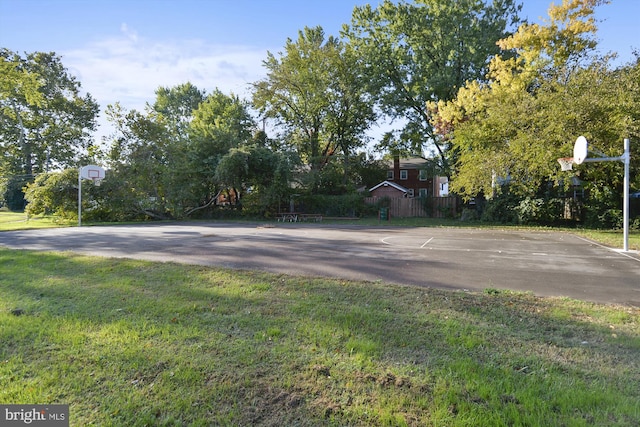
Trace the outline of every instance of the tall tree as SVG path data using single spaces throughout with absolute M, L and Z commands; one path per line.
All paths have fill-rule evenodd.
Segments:
M 593 17 L 594 7 L 604 2 L 597 0 L 565 0 L 561 5 L 551 5 L 546 25 L 522 25 L 514 35 L 499 42 L 502 47 L 514 51 L 516 55 L 509 58 L 498 56 L 491 63 L 488 84 L 470 83 L 460 90 L 455 100 L 430 105 L 438 114 L 434 122 L 444 138 L 451 140 L 459 156 L 451 189 L 468 197 L 492 193 L 498 178 L 510 178 L 510 190 L 523 195 L 533 195 L 551 181 L 559 182 L 568 175 L 561 175 L 555 158 L 570 156 L 573 143 L 578 135 L 586 135 L 599 150 L 611 155 L 619 155 L 622 138 L 638 134 L 633 119 L 639 113 L 633 102 L 639 95 L 632 90 L 638 86 L 633 79 L 634 66 L 612 71 L 606 59 L 594 56 L 596 24 Z M 607 164 L 599 167 L 580 170 L 581 177 L 591 182 L 619 181 L 621 176 L 615 165 Z
M 33 90 L 35 86 L 17 84 L 13 91 L 8 93 L 3 91 L 0 101 L 1 121 L 8 126 L 3 126 L 0 134 L 2 147 L 6 154 L 2 159 L 13 163 L 12 172 L 30 175 L 36 170 L 43 171 L 47 169 L 47 161 L 54 165 L 65 166 L 74 164 L 89 153 L 93 141 L 91 133 L 95 128 L 99 107 L 89 94 L 80 96 L 80 84 L 63 65 L 60 58 L 53 53 L 31 53 L 24 58 L 4 48 L 0 53 L 4 60 L 19 65 L 14 69 L 26 76 L 34 76 L 38 81 L 37 94 Z
M 188 150 L 189 160 L 189 170 L 192 182 L 191 186 L 197 188 L 193 193 L 201 196 L 200 204 L 211 202 L 220 189 L 221 185 L 215 178 L 216 170 L 221 159 L 231 150 L 248 143 L 251 139 L 251 132 L 255 129 L 255 124 L 249 112 L 247 103 L 235 95 L 227 95 L 217 90 L 207 96 L 205 100 L 195 112 L 189 129 L 190 143 Z
M 341 51 L 334 51 L 335 56 L 332 61 L 332 68 L 329 80 L 328 92 L 330 100 L 328 111 L 325 122 L 325 128 L 329 141 L 334 141 L 343 161 L 342 169 L 343 173 L 342 181 L 343 187 L 347 184 L 352 172 L 351 162 L 356 158 L 356 151 L 367 143 L 370 138 L 365 134 L 378 117 L 374 109 L 374 103 L 371 95 L 367 90 L 363 74 L 359 72 L 363 65 L 357 52 L 349 44 L 343 44 Z
M 3 176 L 23 176 L 30 180 L 34 173 L 46 171 L 50 167 L 63 167 L 76 165 L 84 159 L 93 157 L 97 150 L 93 143 L 92 133 L 95 129 L 96 119 L 99 109 L 98 105 L 89 94 L 82 96 L 80 91 L 81 86 L 74 76 L 69 73 L 62 63 L 61 58 L 53 53 L 43 53 L 39 52 L 28 54 L 24 57 L 7 49 L 1 49 L 0 56 L 3 71 L 0 82 L 0 147 L 4 154 L 0 159 L 0 171 Z
M 273 118 L 285 128 L 288 140 L 302 159 L 310 168 L 310 175 L 319 174 L 327 163 L 333 159 L 336 154 L 342 152 L 347 159 L 352 152 L 366 142 L 365 132 L 376 117 L 357 64 L 358 58 L 351 49 L 332 36 L 326 38 L 322 27 L 306 28 L 300 32 L 296 41 L 288 39 L 284 51 L 277 56 L 270 52 L 264 65 L 268 72 L 267 77 L 254 85 L 253 104 L 267 117 Z
M 152 115 L 146 115 L 135 110 L 127 111 L 117 103 L 107 107 L 106 113 L 115 130 L 110 137 L 112 141 L 108 153 L 109 167 L 111 171 L 110 180 L 118 180 L 121 184 L 118 191 L 113 194 L 114 198 L 113 205 L 118 207 L 121 212 L 127 212 L 134 216 L 141 215 L 164 217 L 173 207 L 172 201 L 167 198 L 167 193 L 171 180 L 173 168 L 169 161 L 167 144 L 171 141 L 170 133 L 164 125 L 155 120 Z
M 406 122 L 400 138 L 384 138 L 388 142 L 393 142 L 397 146 L 384 148 L 421 155 L 430 146 L 435 147 L 445 168 L 447 164 L 447 145 L 437 137 L 431 124 L 431 112 L 426 108 L 427 102 L 451 99 L 467 80 L 484 80 L 490 58 L 501 51 L 495 42 L 505 37 L 510 26 L 520 22 L 517 14 L 522 6 L 516 6 L 515 0 L 495 0 L 489 4 L 482 0 L 417 0 L 411 3 L 386 0 L 375 9 L 368 5 L 354 8 L 351 26 L 345 26 L 344 33 L 364 61 L 369 91 L 374 94 L 382 111 L 394 119 L 400 118 Z
M 174 87 L 160 87 L 155 91 L 156 99 L 152 105 L 148 105 L 147 108 L 151 114 L 157 116 L 158 120 L 166 122 L 169 128 L 175 133 L 177 138 L 186 137 L 189 125 L 192 121 L 194 112 L 205 99 L 206 93 L 195 86 L 192 83 L 188 82 Z
M 193 202 L 189 191 L 184 191 L 193 186 L 193 178 L 190 173 L 191 166 L 188 147 L 190 146 L 190 128 L 195 112 L 204 101 L 207 94 L 189 82 L 172 87 L 161 87 L 157 89 L 155 102 L 151 105 L 147 105 L 148 117 L 164 128 L 162 145 L 166 164 L 171 170 L 163 174 L 164 185 L 167 199 L 172 201 L 171 208 L 174 216 L 181 216 L 181 211 Z
M 28 105 L 42 106 L 43 98 L 42 94 L 39 90 L 42 84 L 38 81 L 39 76 L 27 70 L 23 67 L 21 58 L 4 48 L 0 57 L 0 97 L 4 100 L 15 101 L 18 99 L 23 98 Z

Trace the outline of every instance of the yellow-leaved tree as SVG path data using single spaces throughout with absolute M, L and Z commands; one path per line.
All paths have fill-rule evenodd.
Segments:
M 556 158 L 571 156 L 573 143 L 578 135 L 585 135 L 601 152 L 619 156 L 622 138 L 637 135 L 638 99 L 636 76 L 638 63 L 615 69 L 611 66 L 612 55 L 602 56 L 597 54 L 595 8 L 607 2 L 599 0 L 565 0 L 559 5 L 550 5 L 548 19 L 542 24 L 523 24 L 513 35 L 498 42 L 507 54 L 495 57 L 491 62 L 487 82 L 468 82 L 451 102 L 430 103 L 429 108 L 436 113 L 433 122 L 440 137 L 451 142 L 455 155 L 455 167 L 451 186 L 452 190 L 466 197 L 490 196 L 505 189 L 522 197 L 535 197 L 548 190 L 551 183 L 570 183 L 567 174 L 561 175 Z M 574 171 L 590 182 L 601 184 L 605 177 L 615 191 L 621 175 L 615 164 L 589 169 L 585 168 Z

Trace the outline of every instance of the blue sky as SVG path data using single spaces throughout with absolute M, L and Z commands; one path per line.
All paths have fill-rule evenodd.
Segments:
M 262 63 L 268 51 L 276 53 L 282 49 L 287 38 L 296 39 L 298 31 L 306 26 L 321 25 L 327 34 L 337 35 L 343 23 L 349 23 L 354 6 L 369 4 L 376 7 L 378 0 L 25 0 L 0 0 L 0 46 L 19 52 L 53 51 L 62 56 L 64 65 L 79 79 L 84 90 L 90 93 L 102 106 L 119 101 L 127 108 L 143 109 L 146 102 L 153 102 L 155 89 L 160 86 L 172 86 L 188 81 L 209 92 L 215 89 L 248 97 L 248 84 L 264 77 Z M 631 61 L 633 48 L 640 48 L 640 37 L 634 28 L 640 13 L 640 0 L 612 0 L 611 4 L 599 7 L 595 15 L 600 21 L 598 37 L 603 51 L 614 51 L 620 53 L 620 63 Z M 523 16 L 531 22 L 540 22 L 552 0 L 524 0 Z

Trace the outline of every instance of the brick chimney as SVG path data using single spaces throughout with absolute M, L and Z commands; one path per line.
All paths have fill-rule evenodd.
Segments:
M 393 181 L 397 181 L 396 182 L 400 180 L 400 161 L 399 154 L 395 154 L 393 157 L 393 177 L 394 177 Z

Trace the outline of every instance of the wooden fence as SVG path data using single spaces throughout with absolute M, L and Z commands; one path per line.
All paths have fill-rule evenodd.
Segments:
M 406 218 L 413 217 L 423 217 L 442 218 L 455 216 L 460 205 L 459 197 L 451 196 L 445 197 L 407 198 L 369 197 L 365 199 L 365 203 L 375 205 L 384 198 L 384 207 L 389 207 L 389 211 L 392 217 Z

